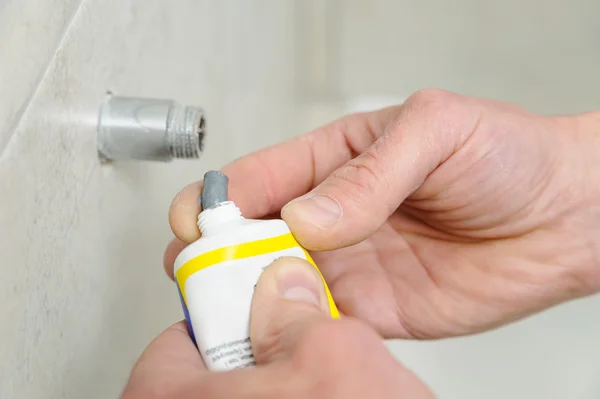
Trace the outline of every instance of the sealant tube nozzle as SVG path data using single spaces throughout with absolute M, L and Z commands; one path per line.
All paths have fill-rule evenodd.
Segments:
M 218 171 L 211 170 L 205 173 L 201 197 L 200 201 L 203 210 L 211 208 L 228 201 L 228 177 L 224 174 Z

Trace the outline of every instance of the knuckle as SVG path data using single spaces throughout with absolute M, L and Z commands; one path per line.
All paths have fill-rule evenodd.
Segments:
M 361 154 L 361 156 L 350 161 L 345 165 L 332 173 L 331 177 L 341 185 L 345 186 L 343 191 L 353 198 L 357 198 L 357 192 L 364 193 L 374 192 L 380 185 L 382 178 L 378 165 L 377 155 L 370 149 Z
M 411 125 L 414 132 L 423 135 L 424 142 L 428 148 L 439 151 L 440 157 L 444 158 L 461 146 L 477 129 L 482 116 L 483 109 L 481 101 L 439 89 L 424 89 L 413 94 L 406 100 L 400 113 L 394 124 L 390 128 L 390 134 L 394 136 L 403 135 Z
M 447 107 L 454 102 L 459 96 L 450 92 L 438 89 L 424 89 L 414 93 L 405 101 L 405 105 L 414 109 L 425 111 L 429 111 Z
M 397 125 L 401 125 L 405 122 L 418 124 L 432 127 L 434 131 L 445 130 L 448 124 L 455 124 L 452 122 L 464 113 L 462 97 L 456 94 L 436 89 L 426 89 L 417 92 L 410 96 L 405 103 L 403 109 L 398 118 L 394 127 L 393 132 L 397 134 L 399 130 Z

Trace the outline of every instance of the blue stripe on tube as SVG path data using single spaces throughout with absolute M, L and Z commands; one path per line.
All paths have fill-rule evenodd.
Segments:
M 193 329 L 190 318 L 188 309 L 183 298 L 181 291 L 178 284 L 176 283 L 179 295 L 187 325 L 189 334 L 192 340 L 197 347 L 197 345 Z

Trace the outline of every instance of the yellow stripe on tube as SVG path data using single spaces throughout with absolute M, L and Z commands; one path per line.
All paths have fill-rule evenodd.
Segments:
M 323 280 L 324 285 L 326 292 L 327 297 L 331 315 L 335 319 L 340 318 L 340 314 L 338 309 L 331 294 L 328 286 L 322 274 L 312 258 L 306 250 L 302 248 L 305 254 L 306 258 L 309 263 L 313 265 L 320 275 Z
M 308 262 L 312 264 L 323 278 L 322 274 L 306 250 L 301 247 L 290 232 L 283 235 L 221 248 L 205 253 L 192 259 L 183 265 L 176 273 L 176 280 L 181 292 L 185 303 L 187 304 L 185 288 L 185 284 L 188 278 L 195 273 L 201 270 L 225 261 L 236 260 L 258 256 L 280 251 L 296 247 L 302 248 Z M 331 314 L 333 318 L 339 318 L 340 315 L 327 285 L 323 279 L 326 291 Z

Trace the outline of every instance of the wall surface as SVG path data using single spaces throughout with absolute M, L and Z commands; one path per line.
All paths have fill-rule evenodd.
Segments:
M 355 96 L 371 92 L 394 94 L 400 92 L 407 94 L 424 87 L 437 87 L 468 94 L 515 102 L 540 112 L 549 113 L 577 112 L 597 108 L 600 101 L 600 79 L 597 74 L 600 63 L 600 25 L 595 21 L 600 12 L 600 2 L 593 0 L 574 0 L 567 3 L 560 0 L 512 0 L 496 1 L 462 0 L 458 1 L 380 0 L 367 2 L 359 0 L 334 0 L 332 12 L 336 27 L 330 40 L 335 55 L 332 61 L 338 63 L 332 78 L 332 88 L 340 97 Z
M 0 227 L 0 251 L 3 255 L 3 273 L 0 288 L 0 398 L 116 398 L 133 363 L 145 345 L 165 327 L 182 317 L 175 288 L 162 271 L 162 253 L 171 236 L 166 217 L 171 198 L 187 183 L 198 179 L 208 167 L 218 167 L 239 155 L 291 135 L 289 109 L 291 90 L 291 4 L 283 2 L 189 1 L 86 0 L 65 19 L 61 29 L 55 15 L 61 9 L 39 10 L 36 19 L 47 18 L 48 29 L 38 29 L 27 9 L 14 2 L 2 10 L 2 21 L 12 21 L 13 29 L 3 24 L 1 52 L 2 90 L 11 94 L 2 98 L 1 137 L 7 140 L 0 158 Z M 119 94 L 168 98 L 205 107 L 208 118 L 207 152 L 200 162 L 176 162 L 168 165 L 129 163 L 101 166 L 97 160 L 95 139 L 97 112 L 107 89 Z M 47 51 L 40 55 L 17 51 L 36 42 Z M 6 112 L 6 102 L 20 112 Z M 27 64 L 30 70 L 20 69 L 18 63 Z M 56 31 L 56 41 L 49 38 Z
M 1 0 L 0 5 L 0 61 L 0 128 L 0 152 L 2 151 L 38 87 L 45 76 L 45 73 L 71 22 L 80 2 L 76 0 L 51 0 L 47 1 L 31 0 Z
M 146 344 L 169 324 L 182 318 L 176 291 L 161 269 L 163 248 L 171 237 L 166 216 L 171 199 L 182 186 L 201 177 L 208 168 L 218 167 L 240 155 L 294 135 L 333 118 L 348 109 L 404 97 L 419 87 L 436 86 L 518 102 L 544 112 L 579 111 L 599 106 L 600 31 L 592 17 L 600 12 L 597 2 L 580 0 L 561 7 L 558 1 L 546 2 L 543 10 L 533 1 L 508 1 L 486 8 L 472 0 L 461 0 L 452 10 L 443 2 L 377 0 L 368 2 L 334 0 L 324 7 L 321 1 L 227 0 L 0 0 L 0 252 L 3 256 L 0 283 L 0 398 L 102 398 L 118 396 L 131 366 Z M 408 366 L 413 368 L 443 398 L 561 398 L 590 399 L 600 397 L 597 371 L 600 367 L 600 297 L 570 303 L 516 324 L 480 336 L 428 343 L 390 342 L 391 349 Z M 95 135 L 98 109 L 107 89 L 117 94 L 169 98 L 203 107 L 207 113 L 209 134 L 203 159 L 166 164 L 136 163 L 101 164 L 97 161 Z

